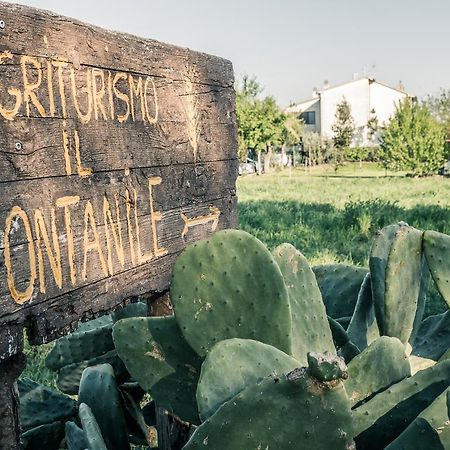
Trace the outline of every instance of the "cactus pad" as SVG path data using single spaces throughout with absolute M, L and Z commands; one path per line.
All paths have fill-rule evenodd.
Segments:
M 378 326 L 376 322 L 375 311 L 372 298 L 372 287 L 370 274 L 367 274 L 361 286 L 354 312 L 347 330 L 348 335 L 350 339 L 360 350 L 364 350 L 372 341 L 379 337 L 379 333 Z
M 89 450 L 109 450 L 109 447 L 107 447 L 102 435 L 100 428 L 94 415 L 90 407 L 86 403 L 81 403 L 79 407 L 79 414 L 80 418 L 83 428 L 85 438 L 88 444 Z M 128 448 L 128 446 L 123 448 Z
M 74 395 L 78 393 L 79 386 L 82 374 L 85 368 L 101 364 L 109 364 L 113 367 L 114 373 L 117 379 L 120 380 L 127 376 L 128 373 L 122 361 L 115 350 L 111 350 L 111 351 L 86 361 L 70 364 L 61 368 L 58 372 L 56 382 L 58 389 L 67 394 Z
M 419 356 L 423 358 L 432 359 L 436 361 L 440 359 L 450 346 L 450 310 L 447 310 L 445 313 L 428 317 L 428 318 L 423 321 L 420 327 L 413 350 L 413 355 Z
M 216 413 L 197 428 L 184 450 L 196 450 L 206 448 L 217 450 L 270 449 L 296 450 L 301 449 L 321 449 L 348 450 L 352 444 L 353 431 L 349 401 L 342 384 L 339 380 L 327 383 L 321 382 L 310 376 L 307 369 L 297 369 L 278 379 L 269 378 L 249 386 L 219 408 Z
M 353 406 L 362 400 L 379 391 L 390 386 L 411 375 L 409 362 L 405 354 L 404 345 L 396 338 L 382 336 L 374 341 L 362 352 L 353 359 L 348 365 L 348 370 L 349 378 L 343 382 L 347 392 Z
M 435 365 L 397 383 L 375 396 L 354 410 L 353 415 L 357 445 L 369 450 L 383 448 L 401 434 L 404 429 L 419 415 L 421 411 L 430 405 L 438 395 L 447 389 L 450 384 L 450 360 L 446 360 Z
M 114 349 L 114 344 L 112 338 L 112 323 L 105 319 L 100 326 L 96 326 L 92 328 L 92 323 L 88 327 L 88 322 L 82 326 L 82 331 L 77 331 L 62 338 L 56 341 L 55 345 L 46 357 L 46 366 L 50 369 L 56 371 L 67 365 L 83 361 L 94 358 Z
M 450 307 L 450 236 L 433 231 L 426 231 L 424 234 L 424 252 L 433 278 L 442 296 Z
M 326 311 L 315 276 L 304 256 L 290 244 L 283 244 L 274 249 L 272 253 L 282 272 L 288 290 L 292 319 L 292 354 L 303 367 L 307 362 L 306 356 L 309 351 L 324 352 L 335 352 L 331 332 L 328 324 Z
M 204 356 L 219 341 L 235 337 L 258 340 L 291 354 L 291 315 L 288 295 L 281 271 L 270 253 L 260 241 L 246 232 L 234 230 L 224 230 L 216 233 L 208 239 L 196 242 L 185 249 L 177 259 L 173 271 L 170 295 L 181 331 L 190 345 L 199 355 Z
M 64 423 L 59 421 L 43 425 L 33 428 L 25 432 L 21 436 L 23 450 L 58 450 L 60 447 L 60 443 L 64 436 Z
M 277 378 L 299 366 L 298 361 L 274 347 L 255 341 L 235 338 L 223 341 L 215 345 L 208 354 L 202 366 L 201 373 L 197 389 L 197 400 L 201 419 L 205 420 L 209 417 L 224 403 L 232 398 L 249 385 L 252 385 L 263 378 L 270 376 Z
M 406 428 L 401 435 L 386 448 L 386 450 L 450 450 L 450 424 L 447 409 L 447 396 L 450 391 L 448 390 L 437 397 L 431 405 L 427 408 Z
M 68 421 L 65 425 L 65 437 L 68 450 L 84 450 L 88 448 L 88 444 L 84 433 L 82 429 L 77 426 L 74 422 Z
M 124 450 L 129 448 L 124 415 L 121 404 L 120 393 L 114 375 L 112 367 L 108 364 L 103 364 L 85 368 L 81 379 L 78 400 L 79 405 L 85 403 L 91 410 L 97 421 L 107 448 L 110 450 Z M 81 407 L 80 405 L 80 419 L 81 417 Z M 84 424 L 82 428 L 86 431 Z M 86 436 L 89 440 L 87 433 Z
M 411 227 L 401 227 L 396 234 L 390 250 L 386 268 L 386 282 L 384 316 L 384 334 L 390 336 L 399 338 L 403 343 L 407 343 L 409 339 L 413 329 L 414 320 L 416 315 L 421 283 L 422 265 L 422 257 L 421 253 L 422 243 L 422 232 Z
M 114 325 L 113 334 L 115 344 L 118 352 L 129 372 L 145 391 L 149 392 L 159 405 L 173 412 L 183 419 L 193 423 L 199 423 L 197 405 L 195 395 L 202 360 L 189 346 L 181 333 L 174 317 L 131 318 L 121 320 Z
M 76 415 L 76 402 L 69 397 L 27 378 L 17 380 L 20 397 L 20 403 L 21 425 L 24 430 L 28 430 L 36 427 L 58 421 L 64 421 Z
M 360 267 L 342 264 L 329 264 L 327 265 L 321 265 L 313 267 L 326 309 L 328 316 L 337 319 L 343 317 L 351 317 L 354 311 L 361 285 L 368 271 Z

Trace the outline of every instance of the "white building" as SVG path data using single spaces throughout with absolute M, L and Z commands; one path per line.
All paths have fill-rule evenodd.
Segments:
M 371 137 L 367 127 L 369 119 L 376 115 L 379 127 L 383 127 L 395 113 L 396 106 L 409 94 L 400 89 L 393 88 L 379 82 L 372 78 L 364 77 L 333 87 L 325 85 L 323 90 L 313 90 L 313 98 L 307 101 L 293 105 L 286 109 L 286 113 L 294 113 L 303 119 L 308 130 L 319 133 L 322 137 L 329 138 L 333 137 L 332 127 L 336 120 L 336 108 L 344 99 L 349 103 L 356 130 L 352 146 L 368 146 L 377 144 L 377 136 Z

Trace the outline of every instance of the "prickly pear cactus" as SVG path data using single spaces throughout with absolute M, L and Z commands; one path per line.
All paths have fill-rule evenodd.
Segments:
M 424 234 L 424 252 L 433 278 L 440 293 L 450 308 L 450 236 L 433 231 L 426 231 Z
M 413 355 L 438 361 L 450 347 L 450 310 L 447 310 L 445 313 L 427 317 L 421 324 L 417 338 L 413 348 Z
M 422 232 L 411 227 L 404 223 L 400 223 L 385 228 L 378 233 L 373 245 L 369 262 L 372 280 L 373 297 L 378 324 L 381 334 L 399 338 L 403 343 L 407 343 L 412 333 L 416 315 L 422 276 Z
M 62 423 L 76 415 L 76 402 L 69 397 L 27 378 L 18 379 L 18 388 L 20 396 L 20 405 L 21 423 L 22 429 L 26 431 L 39 426 L 59 421 Z
M 343 357 L 346 363 L 349 363 L 354 357 L 360 353 L 359 349 L 350 339 L 347 333 L 340 323 L 332 318 L 331 317 L 327 317 L 332 334 L 334 345 L 336 349 L 339 356 Z
M 84 370 L 81 380 L 78 398 L 78 402 L 80 406 L 80 418 L 82 418 L 81 411 L 81 406 L 84 402 L 90 408 L 97 422 L 108 450 L 124 450 L 130 448 L 126 430 L 126 424 L 121 404 L 120 393 L 115 379 L 113 370 L 111 366 L 106 364 L 89 367 Z M 83 423 L 83 429 L 86 430 L 86 428 Z
M 105 441 L 103 438 L 101 430 L 93 413 L 90 407 L 86 403 L 81 403 L 79 407 L 79 414 L 84 433 L 85 439 L 87 441 L 89 450 L 108 450 L 111 448 L 117 448 L 117 442 L 115 447 L 111 447 L 107 446 Z M 122 448 L 129 448 L 128 444 L 127 446 Z
M 114 344 L 112 338 L 112 322 L 106 320 L 99 325 L 92 328 L 92 325 L 82 327 L 82 331 L 75 332 L 56 341 L 55 345 L 46 358 L 46 365 L 50 370 L 57 371 L 63 367 L 70 364 L 77 363 L 94 358 L 114 349 Z
M 124 364 L 118 355 L 116 350 L 112 350 L 101 355 L 88 360 L 66 365 L 58 371 L 56 381 L 57 387 L 63 392 L 70 395 L 74 395 L 78 393 L 80 383 L 83 371 L 88 367 L 89 367 L 101 364 L 110 364 L 113 368 L 116 378 L 120 381 L 124 381 L 129 375 Z
M 223 405 L 197 429 L 184 449 L 195 450 L 206 448 L 217 450 L 270 449 L 326 449 L 347 450 L 351 448 L 353 432 L 349 399 L 340 380 L 325 382 L 312 377 L 307 367 L 293 371 L 279 378 L 270 377 L 249 386 Z
M 357 445 L 366 450 L 377 450 L 386 446 L 401 434 L 411 422 L 441 394 L 450 384 L 450 359 L 439 363 L 432 367 L 418 372 L 413 376 L 405 379 L 376 395 L 353 411 L 356 440 Z
M 376 322 L 375 311 L 372 296 L 372 287 L 370 274 L 369 272 L 364 279 L 359 291 L 356 306 L 349 324 L 347 331 L 349 338 L 360 350 L 364 350 L 371 342 L 380 336 L 378 326 Z
M 210 238 L 191 245 L 179 256 L 174 266 L 170 294 L 178 324 L 188 343 L 200 356 L 204 356 L 219 341 L 235 337 L 257 340 L 275 347 L 289 354 L 292 350 L 291 327 L 291 315 L 288 295 L 281 271 L 269 251 L 259 240 L 245 232 L 234 230 L 224 230 L 216 233 Z
M 450 450 L 450 423 L 447 408 L 447 396 L 450 391 L 448 389 L 437 397 L 431 405 L 427 408 L 404 430 L 402 434 L 389 445 L 385 450 Z
M 324 351 L 335 352 L 334 346 L 325 308 L 315 276 L 304 256 L 290 244 L 280 244 L 272 253 L 282 272 L 288 290 L 292 319 L 292 354 L 302 366 L 307 364 L 307 353 L 311 351 L 324 352 Z
M 41 425 L 37 427 L 28 430 L 21 435 L 22 445 L 22 450 L 57 450 L 60 448 L 60 444 L 64 436 L 64 423 L 60 421 L 50 423 Z
M 65 437 L 68 450 L 84 450 L 88 448 L 88 443 L 85 437 L 85 435 L 82 429 L 78 427 L 75 423 L 70 421 L 65 424 Z
M 209 417 L 224 403 L 232 398 L 249 385 L 254 384 L 261 379 L 271 375 L 275 380 L 299 366 L 299 362 L 290 356 L 275 348 L 257 341 L 236 338 L 222 341 L 214 346 L 208 354 L 202 366 L 201 373 L 197 389 L 197 400 L 199 407 L 200 416 L 203 421 Z
M 406 356 L 404 346 L 397 338 L 382 336 L 374 341 L 362 352 L 353 359 L 348 365 L 348 379 L 345 380 L 344 384 L 353 406 L 362 400 L 379 391 L 394 384 L 411 375 L 410 365 Z
M 195 395 L 202 359 L 189 347 L 180 331 L 175 318 L 171 317 L 131 318 L 121 320 L 114 325 L 113 334 L 115 344 L 118 352 L 129 372 L 145 391 L 149 392 L 159 405 L 173 412 L 184 420 L 194 423 L 199 423 L 197 405 Z
M 345 317 L 351 317 L 353 313 L 357 300 L 361 285 L 368 270 L 360 267 L 342 264 L 328 264 L 313 267 L 326 309 L 328 316 L 337 319 Z

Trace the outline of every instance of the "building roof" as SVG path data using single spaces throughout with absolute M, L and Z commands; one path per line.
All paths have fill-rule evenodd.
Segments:
M 325 91 L 329 91 L 346 86 L 351 84 L 356 83 L 362 80 L 368 80 L 369 84 L 376 83 L 382 86 L 395 91 L 399 92 L 403 94 L 408 95 L 404 90 L 392 87 L 384 83 L 378 81 L 374 78 L 365 76 L 360 78 L 343 83 L 320 90 L 317 90 L 317 97 L 300 102 L 290 106 L 284 110 L 287 113 L 292 113 L 299 112 L 310 107 L 311 105 L 320 100 L 320 95 Z

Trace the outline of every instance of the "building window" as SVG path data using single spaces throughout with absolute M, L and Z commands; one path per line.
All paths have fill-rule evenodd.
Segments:
M 303 112 L 301 115 L 301 117 L 306 125 L 315 125 L 316 123 L 315 111 L 306 111 L 308 112 Z

